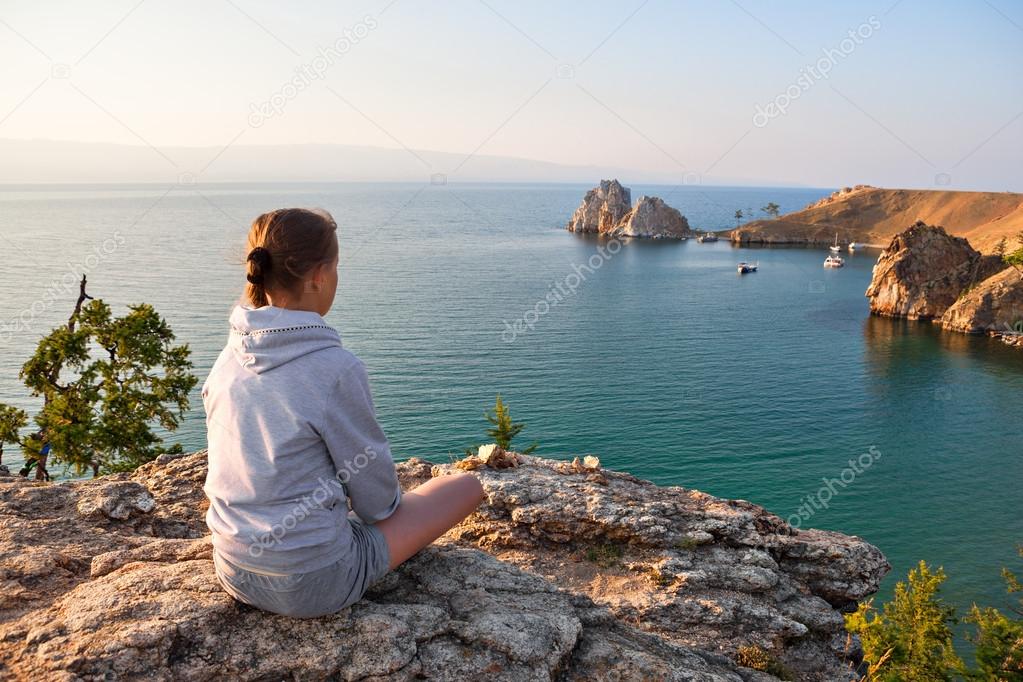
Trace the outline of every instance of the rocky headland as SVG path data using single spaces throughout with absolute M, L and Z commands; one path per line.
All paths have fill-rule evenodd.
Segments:
M 984 255 L 973 248 L 965 238 L 949 235 L 944 228 L 918 222 L 894 237 L 881 253 L 873 271 L 872 280 L 866 292 L 872 313 L 885 316 L 932 321 L 949 330 L 977 334 L 986 333 L 999 336 L 1012 345 L 1018 345 L 1023 317 L 1023 273 L 1007 264 L 998 255 Z
M 844 188 L 800 210 L 772 219 L 756 220 L 741 226 L 731 233 L 732 242 L 740 244 L 787 244 L 824 245 L 833 243 L 837 232 L 840 245 L 854 242 L 881 246 L 888 243 L 893 237 L 918 221 L 945 226 L 951 235 L 968 238 L 973 247 L 985 253 L 992 253 L 999 241 L 1004 238 L 1011 243 L 1023 228 L 1023 194 L 1006 192 L 974 192 L 943 190 L 884 189 L 865 185 Z
M 631 190 L 621 185 L 617 179 L 601 181 L 600 185 L 588 191 L 566 226 L 569 231 L 593 234 L 616 238 L 667 238 L 680 239 L 693 235 L 687 220 L 677 209 L 669 206 L 659 197 L 641 196 L 635 206 L 631 206 Z
M 23 680 L 248 680 L 309 679 L 384 680 L 669 680 L 742 681 L 851 679 L 859 645 L 843 631 L 842 613 L 873 593 L 890 567 L 879 550 L 862 540 L 828 531 L 793 529 L 785 520 L 747 502 L 724 500 L 690 489 L 660 486 L 602 468 L 594 460 L 563 462 L 498 451 L 443 466 L 413 459 L 398 465 L 404 487 L 459 469 L 473 469 L 485 485 L 486 501 L 477 513 L 373 587 L 364 600 L 333 616 L 303 621 L 276 616 L 236 603 L 220 589 L 213 572 L 202 485 L 206 471 L 206 452 L 165 456 L 131 473 L 56 484 L 0 476 L 0 554 L 3 572 L 0 599 L 0 678 Z

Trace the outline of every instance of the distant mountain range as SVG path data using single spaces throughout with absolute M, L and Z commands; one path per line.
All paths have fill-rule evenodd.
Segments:
M 696 182 L 715 185 L 794 186 L 790 183 L 758 179 L 686 176 L 681 168 L 677 174 L 645 171 L 618 167 L 566 165 L 530 159 L 490 155 L 331 144 L 277 145 L 255 145 L 235 144 L 224 147 L 165 147 L 64 141 L 0 139 L 0 184 L 61 183 L 196 182 L 353 181 L 378 182 L 535 182 L 593 183 L 603 178 L 622 177 L 636 183 L 675 185 Z

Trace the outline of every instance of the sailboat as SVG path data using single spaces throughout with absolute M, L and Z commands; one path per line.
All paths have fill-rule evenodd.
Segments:
M 840 253 L 841 249 L 838 243 L 838 234 L 836 231 L 835 240 L 833 245 L 829 247 L 831 253 L 836 254 Z

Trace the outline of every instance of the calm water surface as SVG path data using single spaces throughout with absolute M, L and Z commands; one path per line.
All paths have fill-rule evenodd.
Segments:
M 824 251 L 806 249 L 737 249 L 728 244 L 635 242 L 601 256 L 600 243 L 561 229 L 586 189 L 585 185 L 322 185 L 158 187 L 0 187 L 0 322 L 0 400 L 34 408 L 16 374 L 41 334 L 65 320 L 75 297 L 52 284 L 89 266 L 89 291 L 115 306 L 142 301 L 154 304 L 190 348 L 202 379 L 227 339 L 226 318 L 241 289 L 243 246 L 249 220 L 260 212 L 282 206 L 321 206 L 335 213 L 342 233 L 341 288 L 328 320 L 369 367 L 379 416 L 398 457 L 418 456 L 441 461 L 484 438 L 483 412 L 500 392 L 526 427 L 523 443 L 536 440 L 547 457 L 599 454 L 603 464 L 653 480 L 751 500 L 787 518 L 871 447 L 881 454 L 803 524 L 863 536 L 886 552 L 899 578 L 920 558 L 946 567 L 948 592 L 960 607 L 975 601 L 1004 605 L 999 568 L 1014 565 L 1014 544 L 1023 540 L 1021 443 L 1023 354 L 986 339 L 941 333 L 929 325 L 870 318 L 864 296 L 876 252 L 850 256 L 844 270 L 823 270 Z M 634 197 L 656 193 L 681 210 L 698 229 L 729 229 L 734 212 L 774 201 L 790 212 L 830 190 L 632 187 Z M 206 442 L 198 387 L 191 412 L 174 438 L 193 450 Z M 759 260 L 761 272 L 739 277 L 734 266 L 740 260 Z M 4 461 L 17 468 L 20 454 L 7 452 Z M 511 331 L 522 318 L 532 324 L 520 334 Z M 103 250 L 108 239 L 124 242 Z

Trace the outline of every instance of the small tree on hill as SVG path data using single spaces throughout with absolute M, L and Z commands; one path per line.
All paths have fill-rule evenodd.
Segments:
M 1000 254 L 1004 262 L 1016 269 L 1023 279 L 1023 230 L 1017 236 L 1017 242 L 1019 246 L 1015 251 L 1007 254 Z M 1005 240 L 1004 239 L 998 244 L 1002 245 Z M 997 254 L 997 246 L 996 251 Z
M 736 210 L 734 216 L 736 221 L 737 229 L 740 225 L 741 221 L 744 216 L 743 211 L 740 209 Z
M 124 317 L 114 317 L 108 304 L 87 295 L 84 275 L 80 285 L 80 296 L 67 325 L 56 328 L 39 342 L 35 353 L 24 365 L 19 375 L 34 396 L 42 396 L 45 403 L 35 419 L 51 448 L 49 456 L 81 472 L 90 467 L 94 473 L 130 470 L 168 451 L 181 451 L 178 443 L 168 449 L 153 431 L 155 423 L 172 432 L 189 406 L 188 394 L 198 380 L 191 372 L 190 351 L 187 345 L 173 346 L 174 335 L 168 325 L 149 304 L 132 305 Z M 21 441 L 27 457 L 35 462 L 37 478 L 46 478 L 46 458 L 36 442 Z M 8 431 L 2 439 L 16 443 Z
M 1003 236 L 996 244 L 994 248 L 994 254 L 1003 259 L 1004 260 L 1006 254 L 1007 248 L 1007 239 Z
M 779 217 L 780 207 L 776 202 L 770 202 L 761 209 L 764 213 L 769 215 L 773 218 Z

